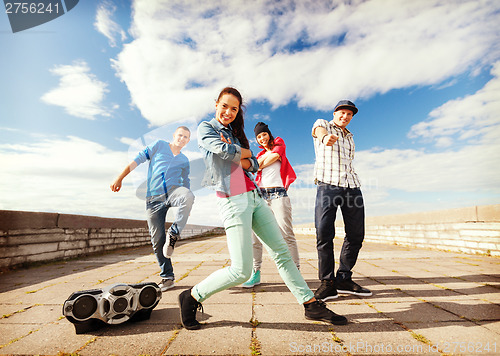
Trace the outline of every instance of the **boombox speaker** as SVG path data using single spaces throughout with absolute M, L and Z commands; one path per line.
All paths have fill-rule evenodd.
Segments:
M 157 305 L 161 298 L 161 290 L 155 282 L 132 284 L 115 284 L 102 289 L 96 289 L 74 292 L 65 302 L 63 306 L 63 315 L 75 326 L 76 334 L 80 334 L 96 330 L 107 324 L 119 324 L 128 321 L 139 321 L 149 319 L 152 311 Z

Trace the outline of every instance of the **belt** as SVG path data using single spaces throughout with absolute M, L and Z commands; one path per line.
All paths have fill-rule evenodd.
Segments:
M 267 194 L 269 194 L 281 192 L 286 192 L 286 189 L 283 187 L 275 187 L 273 188 L 260 188 L 261 190 Z

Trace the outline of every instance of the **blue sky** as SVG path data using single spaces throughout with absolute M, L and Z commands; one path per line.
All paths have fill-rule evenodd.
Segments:
M 333 106 L 340 99 L 352 99 L 360 109 L 349 126 L 357 142 L 355 165 L 362 182 L 368 216 L 435 210 L 500 203 L 500 27 L 500 2 L 492 0 L 437 1 L 433 0 L 306 1 L 108 1 L 83 0 L 70 12 L 48 23 L 13 34 L 6 13 L 0 14 L 1 69 L 0 142 L 0 209 L 39 211 L 144 219 L 144 202 L 135 194 L 144 178 L 144 166 L 127 178 L 122 192 L 112 193 L 108 187 L 144 143 L 160 137 L 169 140 L 176 125 L 185 124 L 195 131 L 198 122 L 213 117 L 215 99 L 221 88 L 230 84 L 240 89 L 246 102 L 246 133 L 254 141 L 253 127 L 259 120 L 268 123 L 273 134 L 285 138 L 289 158 L 299 177 L 290 189 L 296 224 L 312 222 L 315 193 L 312 174 L 314 152 L 310 130 L 316 118 L 331 119 Z M 211 192 L 198 188 L 190 223 L 220 223 Z M 195 136 L 185 150 L 196 168 L 200 157 Z

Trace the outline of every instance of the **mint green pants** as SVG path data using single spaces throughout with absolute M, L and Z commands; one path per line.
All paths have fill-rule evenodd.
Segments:
M 266 202 L 254 191 L 249 192 L 227 198 L 218 198 L 218 204 L 226 232 L 228 248 L 231 260 L 231 266 L 215 271 L 204 280 L 193 287 L 192 294 L 195 299 L 202 302 L 214 294 L 221 291 L 241 284 L 248 280 L 252 272 L 253 261 L 252 230 L 258 235 L 275 263 L 284 282 L 300 304 L 310 300 L 314 297 L 314 293 L 310 290 L 295 264 L 281 233 L 273 213 Z

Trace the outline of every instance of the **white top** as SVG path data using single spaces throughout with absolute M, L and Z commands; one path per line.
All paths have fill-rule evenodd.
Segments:
M 263 188 L 284 187 L 281 177 L 280 171 L 281 169 L 281 162 L 282 161 L 278 160 L 273 163 L 267 167 L 262 170 L 262 177 L 260 186 Z

